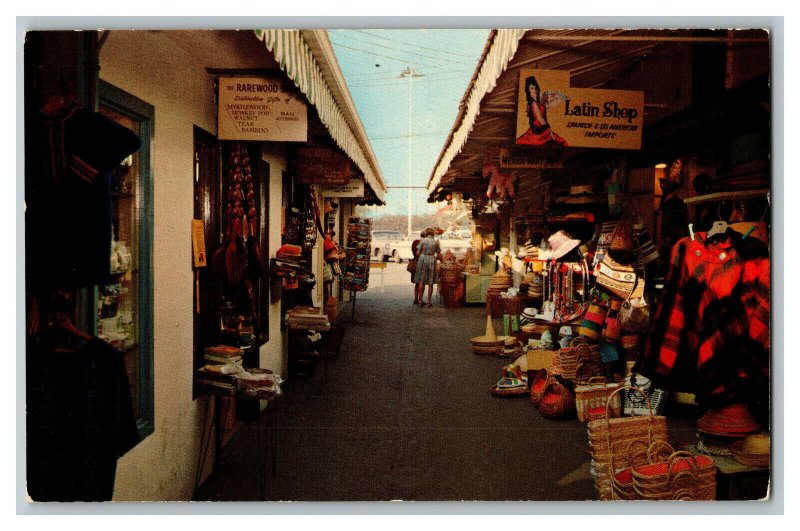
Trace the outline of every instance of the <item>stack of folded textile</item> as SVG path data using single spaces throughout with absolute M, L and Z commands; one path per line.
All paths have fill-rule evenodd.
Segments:
M 325 331 L 329 330 L 330 325 L 327 314 L 321 313 L 321 308 L 297 306 L 287 312 L 286 317 L 286 325 L 290 328 L 309 330 Z
M 276 257 L 270 261 L 270 271 L 273 276 L 284 278 L 304 276 L 310 276 L 310 271 L 308 262 L 302 255 L 302 247 L 295 245 L 285 244 L 280 247 L 276 253 Z

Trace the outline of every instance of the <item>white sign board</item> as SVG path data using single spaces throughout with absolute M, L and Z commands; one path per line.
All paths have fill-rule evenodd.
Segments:
M 360 178 L 351 178 L 347 184 L 341 185 L 325 185 L 320 187 L 321 194 L 325 197 L 336 197 L 357 198 L 364 197 L 365 190 L 364 185 L 364 180 Z
M 265 141 L 289 141 L 306 142 L 308 128 L 306 104 L 298 93 L 284 89 L 283 83 L 277 79 L 245 77 L 223 77 L 219 79 L 218 118 L 218 136 L 220 140 Z

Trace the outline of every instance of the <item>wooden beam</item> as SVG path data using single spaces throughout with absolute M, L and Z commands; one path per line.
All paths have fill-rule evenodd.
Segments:
M 539 40 L 544 41 L 556 40 L 567 41 L 607 41 L 630 42 L 670 42 L 707 43 L 726 43 L 730 44 L 743 43 L 757 43 L 768 44 L 769 41 L 767 37 L 762 38 L 756 37 L 709 37 L 691 36 L 687 37 L 675 36 L 615 35 L 526 35 L 523 40 L 530 41 L 535 41 Z
M 752 197 L 760 197 L 769 198 L 770 190 L 768 189 L 759 189 L 755 190 L 748 190 L 724 192 L 720 192 L 687 198 L 683 199 L 684 203 L 689 204 L 713 201 L 719 201 L 737 199 Z

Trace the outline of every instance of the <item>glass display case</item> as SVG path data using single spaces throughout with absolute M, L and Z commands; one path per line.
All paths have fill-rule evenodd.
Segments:
M 153 413 L 152 408 L 152 290 L 152 194 L 149 161 L 149 140 L 152 128 L 152 107 L 130 95 L 104 83 L 101 87 L 99 112 L 133 131 L 142 139 L 142 149 L 122 161 L 114 170 L 111 179 L 111 192 L 112 230 L 110 283 L 97 287 L 94 311 L 96 335 L 122 352 L 133 399 L 133 403 L 141 438 L 152 432 Z

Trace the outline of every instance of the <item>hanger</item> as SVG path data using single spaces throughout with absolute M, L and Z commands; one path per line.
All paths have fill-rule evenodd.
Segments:
M 721 219 L 720 209 L 722 203 L 718 203 L 718 221 L 714 222 L 709 230 L 706 235 L 707 240 L 719 235 L 724 234 L 728 227 L 728 223 Z

